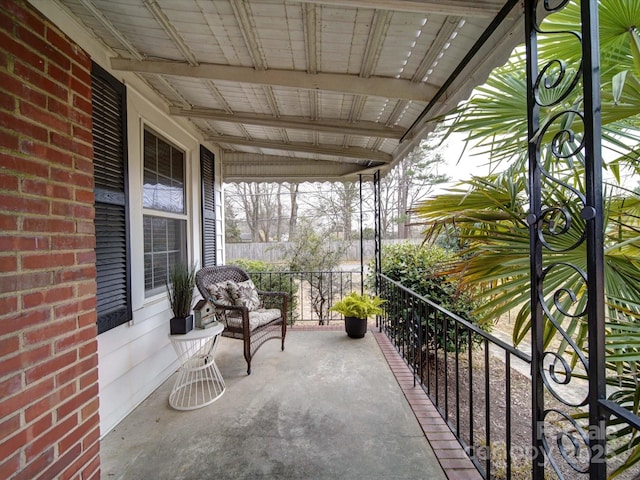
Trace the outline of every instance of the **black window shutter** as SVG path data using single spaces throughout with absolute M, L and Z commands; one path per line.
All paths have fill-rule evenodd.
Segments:
M 215 191 L 214 154 L 203 146 L 200 146 L 200 155 L 202 191 L 202 266 L 204 267 L 216 265 L 217 260 L 216 255 L 216 227 L 215 204 Z
M 124 323 L 132 319 L 130 265 L 128 194 L 126 118 L 126 87 L 94 62 L 92 68 L 92 88 L 94 164 L 95 226 L 96 244 L 97 314 L 98 334 L 102 333 Z

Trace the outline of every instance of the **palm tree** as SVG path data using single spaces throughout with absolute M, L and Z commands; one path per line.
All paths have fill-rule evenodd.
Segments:
M 419 205 L 415 212 L 429 225 L 427 236 L 433 236 L 453 224 L 467 248 L 450 272 L 460 273 L 465 281 L 477 287 L 480 306 L 475 313 L 485 321 L 517 308 L 513 339 L 517 346 L 530 332 L 529 231 L 525 218 L 528 212 L 527 169 L 526 78 L 522 51 L 517 51 L 509 63 L 494 72 L 483 87 L 478 88 L 474 96 L 454 113 L 449 131 L 467 132 L 470 141 L 478 144 L 480 151 L 490 155 L 493 174 L 477 177 Z M 640 3 L 636 0 L 604 0 L 599 2 L 602 75 L 602 131 L 608 177 L 605 189 L 605 285 L 608 382 L 618 388 L 610 398 L 636 414 L 640 412 L 640 308 L 640 193 L 624 186 L 624 174 L 638 175 L 640 171 L 640 36 L 636 27 L 640 25 Z M 553 265 L 544 280 L 548 295 L 562 287 L 575 292 L 584 292 L 584 279 L 574 266 L 585 270 L 586 246 L 578 241 L 583 227 L 577 199 L 566 189 L 558 189 L 548 182 L 542 192 L 544 205 L 563 205 L 574 221 L 571 225 L 565 224 L 563 215 L 557 214 L 554 222 L 568 229 L 544 260 L 547 265 Z M 581 349 L 586 345 L 586 326 L 581 319 L 561 315 L 562 311 L 580 311 L 585 308 L 586 295 L 576 297 L 560 296 L 551 315 L 567 332 Z M 548 149 L 541 152 L 542 167 L 567 185 L 579 187 L 585 174 L 581 157 L 572 162 L 556 157 Z M 572 35 L 546 42 L 543 34 L 540 39 L 540 59 L 567 59 L 567 65 L 576 65 L 581 54 L 579 44 Z M 543 26 L 546 31 L 577 30 L 576 19 L 580 18 L 578 5 L 572 3 L 561 12 L 547 18 Z M 630 435 L 631 441 L 615 448 L 613 454 L 625 452 L 629 459 L 610 474 L 616 475 L 640 459 L 640 441 L 637 434 L 621 428 L 619 436 Z M 572 107 L 580 109 L 582 100 L 577 93 L 544 110 L 547 119 Z M 544 328 L 544 346 L 549 347 L 557 330 L 547 319 Z M 563 116 L 556 127 L 570 127 L 580 135 L 580 125 L 570 116 Z M 576 352 L 565 342 L 560 342 L 558 350 L 577 362 Z M 568 82 L 574 71 L 568 70 L 564 81 Z

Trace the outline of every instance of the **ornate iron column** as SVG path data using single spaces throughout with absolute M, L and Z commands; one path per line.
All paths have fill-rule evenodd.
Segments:
M 379 293 L 378 275 L 381 271 L 381 221 L 380 217 L 381 211 L 380 173 L 379 170 L 374 173 L 373 180 L 374 202 L 374 253 L 375 263 L 376 293 Z
M 569 0 L 526 0 L 527 82 L 528 89 L 529 165 L 530 212 L 527 218 L 530 228 L 532 356 L 533 479 L 544 479 L 544 465 L 548 464 L 559 478 L 579 478 L 604 479 L 606 475 L 606 419 L 601 401 L 605 399 L 604 336 L 604 280 L 602 175 L 598 23 L 597 0 L 581 1 L 581 31 L 543 31 L 537 13 L 552 14 L 567 7 Z M 579 42 L 582 58 L 573 63 L 564 59 L 554 59 L 539 65 L 538 35 L 557 41 Z M 555 168 L 560 161 L 571 161 L 583 168 L 584 174 L 580 181 L 569 184 Z M 571 414 L 576 407 L 588 410 L 588 424 L 578 422 Z M 548 346 L 551 337 L 558 339 L 565 353 L 559 353 L 557 346 Z M 581 101 L 568 105 L 569 94 L 577 91 Z M 586 335 L 586 349 L 581 348 L 584 343 L 577 338 Z M 546 406 L 547 399 L 553 399 L 554 406 Z M 580 377 L 588 378 L 581 385 Z

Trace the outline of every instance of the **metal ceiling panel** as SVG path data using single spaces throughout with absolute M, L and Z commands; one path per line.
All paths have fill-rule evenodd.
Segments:
M 88 31 L 110 49 L 111 70 L 136 73 L 164 100 L 171 115 L 187 116 L 204 137 L 221 147 L 224 174 L 233 179 L 275 179 L 318 180 L 343 179 L 381 167 L 383 174 L 405 155 L 435 126 L 431 119 L 455 107 L 477 85 L 484 81 L 492 68 L 504 62 L 523 35 L 522 5 L 516 0 L 459 0 L 448 2 L 419 2 L 408 0 L 54 0 L 66 7 Z M 227 168 L 227 158 L 233 159 L 233 167 Z

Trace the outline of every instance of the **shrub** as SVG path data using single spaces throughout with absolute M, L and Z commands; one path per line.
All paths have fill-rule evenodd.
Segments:
M 407 288 L 451 312 L 488 331 L 489 324 L 481 323 L 473 313 L 474 303 L 471 290 L 461 283 L 459 279 L 446 274 L 448 264 L 456 257 L 456 253 L 434 246 L 403 243 L 404 244 L 383 245 L 381 273 L 398 282 Z M 444 345 L 445 337 L 441 316 L 433 313 L 429 318 L 421 318 L 420 323 L 425 330 L 424 334 L 430 343 L 451 351 L 455 349 L 455 322 L 447 322 L 446 345 Z M 387 311 L 396 312 L 399 321 L 414 315 L 416 311 L 406 312 L 407 308 L 399 303 L 402 299 L 387 298 Z M 467 329 L 458 329 L 459 349 L 464 349 L 467 344 Z M 374 266 L 370 265 L 370 271 L 375 271 Z

